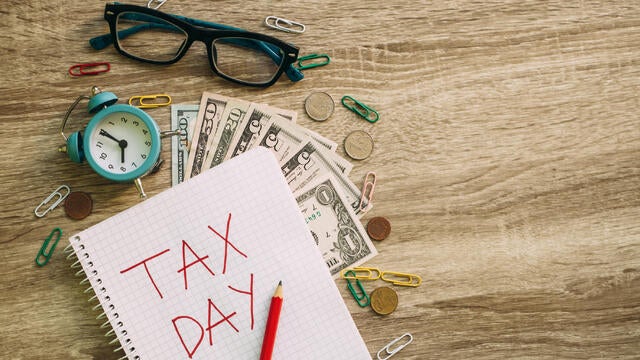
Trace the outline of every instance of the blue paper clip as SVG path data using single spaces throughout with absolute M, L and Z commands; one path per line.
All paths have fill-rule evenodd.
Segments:
M 354 112 L 369 122 L 374 123 L 379 120 L 379 115 L 377 111 L 358 101 L 350 96 L 346 95 L 342 97 L 341 102 L 346 108 Z
M 38 266 L 42 266 L 46 265 L 49 261 L 57 244 L 60 239 L 62 234 L 62 230 L 57 227 L 52 230 L 50 234 L 45 240 L 35 259 L 35 261 Z M 49 243 L 54 235 L 56 236 L 51 246 L 49 248 Z
M 344 272 L 345 278 L 346 279 L 348 288 L 356 301 L 360 307 L 367 307 L 370 303 L 370 299 L 365 290 L 362 284 L 356 277 L 356 273 L 351 270 L 347 270 L 349 271 Z M 356 290 L 349 279 L 355 279 L 356 284 L 359 288 L 359 292 Z

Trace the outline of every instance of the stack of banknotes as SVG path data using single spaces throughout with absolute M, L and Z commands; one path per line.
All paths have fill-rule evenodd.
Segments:
M 172 138 L 172 186 L 177 184 L 244 152 L 258 146 L 266 147 L 273 152 L 306 220 L 312 234 L 332 275 L 336 278 L 342 269 L 359 265 L 376 255 L 376 250 L 359 220 L 363 213 L 371 207 L 361 201 L 360 191 L 348 177 L 353 165 L 336 153 L 337 144 L 315 132 L 296 124 L 297 112 L 204 92 L 199 105 L 172 105 L 171 117 L 172 129 L 179 130 L 180 135 Z

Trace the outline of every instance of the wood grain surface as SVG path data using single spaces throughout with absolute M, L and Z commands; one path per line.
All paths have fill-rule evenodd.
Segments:
M 89 48 L 88 39 L 106 32 L 103 1 L 4 0 L 0 9 L 0 274 L 0 359 L 115 359 L 123 354 L 114 352 L 61 250 L 70 236 L 139 202 L 134 186 L 111 183 L 56 151 L 63 142 L 58 130 L 68 106 L 94 84 L 125 99 L 133 95 L 168 93 L 175 103 L 197 103 L 203 90 L 298 111 L 299 123 L 339 143 L 338 153 L 345 156 L 342 141 L 353 130 L 366 130 L 376 140 L 372 157 L 354 163 L 351 179 L 360 187 L 367 171 L 377 172 L 373 209 L 362 220 L 385 215 L 393 225 L 390 237 L 375 244 L 380 253 L 367 265 L 421 275 L 424 280 L 419 288 L 396 288 L 400 302 L 396 312 L 383 317 L 357 305 L 340 279 L 337 283 L 373 358 L 386 343 L 408 331 L 415 339 L 393 359 L 588 359 L 640 359 L 640 3 L 636 1 L 308 1 L 167 0 L 162 11 L 219 22 L 275 36 L 300 46 L 301 54 L 326 53 L 332 58 L 328 66 L 305 71 L 305 79 L 293 84 L 285 77 L 268 89 L 245 88 L 214 77 L 207 63 L 204 45 L 196 44 L 178 64 L 158 67 L 126 59 L 110 47 L 99 52 Z M 92 194 L 95 211 L 83 221 L 71 220 L 60 207 L 43 218 L 34 217 L 34 207 L 61 184 Z M 336 110 L 328 122 L 316 123 L 304 114 L 303 102 L 311 91 L 328 91 L 336 101 Z M 163 140 L 164 168 L 143 181 L 150 197 L 170 187 L 170 140 Z M 54 227 L 61 227 L 65 234 L 48 265 L 38 268 L 33 261 L 43 241 Z M 381 120 L 372 125 L 339 105 L 341 96 L 349 94 L 379 111 Z M 263 19 L 271 14 L 306 24 L 305 34 L 287 34 L 264 27 Z M 96 76 L 70 77 L 66 70 L 75 63 L 110 61 L 111 72 Z M 79 130 L 90 119 L 83 110 L 73 111 L 68 130 Z M 149 110 L 164 131 L 170 128 L 169 108 Z M 365 284 L 369 291 L 382 284 Z

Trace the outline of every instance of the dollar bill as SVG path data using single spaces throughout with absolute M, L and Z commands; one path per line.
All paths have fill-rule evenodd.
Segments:
M 281 165 L 281 169 L 291 189 L 294 194 L 322 176 L 327 175 L 333 176 L 337 185 L 343 193 L 348 204 L 358 216 L 362 216 L 362 211 L 359 206 L 360 198 L 360 191 L 336 165 L 332 161 L 327 154 L 328 151 L 317 145 L 311 140 L 304 144 L 287 159 Z
M 334 142 L 316 132 L 313 131 L 307 128 L 301 127 L 300 127 L 302 131 L 315 140 L 320 144 L 333 152 L 335 152 L 337 148 L 337 143 Z
M 310 138 L 305 134 L 301 132 L 295 127 L 290 125 L 288 121 L 279 116 L 274 116 L 273 120 L 266 131 L 264 136 L 260 140 L 258 144 L 271 150 L 280 164 L 291 156 L 293 152 L 301 147 L 302 143 L 310 140 Z
M 171 142 L 172 164 L 171 168 L 172 172 L 172 187 L 185 180 L 184 176 L 188 159 L 189 150 L 198 113 L 199 105 L 181 104 L 171 105 L 171 130 L 179 130 L 179 135 L 172 137 Z
M 315 241 L 318 246 L 333 277 L 337 277 L 342 269 L 357 266 L 377 255 L 377 251 L 373 245 L 361 223 L 341 191 L 335 178 L 326 175 L 320 177 L 297 195 L 296 200 Z
M 246 114 L 251 104 L 249 102 L 237 99 L 230 99 L 220 120 L 217 131 L 214 138 L 209 151 L 208 156 L 205 162 L 209 168 L 213 167 L 223 162 L 230 147 L 235 134 L 238 129 L 242 128 L 246 117 Z
M 216 133 L 222 116 L 230 99 L 219 95 L 204 92 L 202 96 L 197 118 L 194 129 L 194 137 L 189 150 L 189 157 L 185 173 L 185 179 L 195 176 L 205 169 L 205 164 L 214 134 Z
M 264 137 L 269 126 L 273 121 L 273 116 L 267 108 L 256 104 L 252 104 L 247 111 L 246 119 L 243 123 L 242 127 L 236 131 L 230 147 L 225 157 L 225 160 L 236 156 L 256 146 L 262 137 Z

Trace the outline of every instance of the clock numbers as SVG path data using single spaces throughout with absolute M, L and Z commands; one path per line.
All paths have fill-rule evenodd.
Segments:
M 146 122 L 142 119 L 131 114 L 121 114 L 105 117 L 101 122 L 97 124 L 91 136 L 91 148 L 92 158 L 96 160 L 100 168 L 109 173 L 118 175 L 131 173 L 141 168 L 146 168 L 150 159 L 150 152 L 153 148 L 152 133 Z

